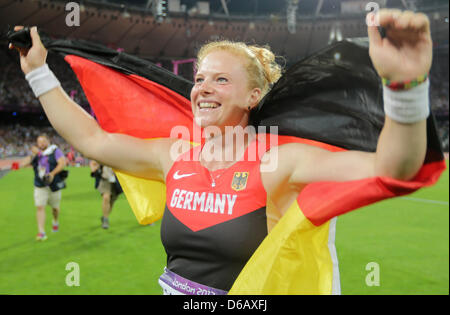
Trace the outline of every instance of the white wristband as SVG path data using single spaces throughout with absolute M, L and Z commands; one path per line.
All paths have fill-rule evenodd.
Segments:
M 429 116 L 430 112 L 429 103 L 429 87 L 430 83 L 428 78 L 425 82 L 409 90 L 403 91 L 395 91 L 383 85 L 384 110 L 386 115 L 395 121 L 406 124 L 415 123 L 425 119 Z
M 47 64 L 44 65 L 28 73 L 25 77 L 33 91 L 34 94 L 37 98 L 56 87 L 60 86 L 60 83 L 56 77 L 53 73 L 49 68 Z

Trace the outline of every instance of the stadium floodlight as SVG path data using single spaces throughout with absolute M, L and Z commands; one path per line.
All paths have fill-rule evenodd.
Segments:
M 148 0 L 146 8 L 150 8 L 153 14 L 156 18 L 157 20 L 161 20 L 165 18 L 167 15 L 167 11 L 168 7 L 167 0 Z
M 343 37 L 340 23 L 337 23 L 332 26 L 330 33 L 328 44 L 330 44 L 344 40 L 343 39 Z
M 287 26 L 289 33 L 294 34 L 296 33 L 296 18 L 299 0 L 287 0 Z
M 168 12 L 182 12 L 180 1 L 181 0 L 169 0 L 167 1 L 168 7 Z
M 127 11 L 126 7 L 125 9 L 122 13 L 122 17 L 125 19 L 127 19 L 131 17 L 131 14 Z

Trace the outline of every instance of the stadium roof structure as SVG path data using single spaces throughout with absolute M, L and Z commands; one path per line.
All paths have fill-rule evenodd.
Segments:
M 342 5 L 351 2 L 357 2 L 366 4 L 371 1 L 351 0 L 208 0 L 109 0 L 95 0 L 93 1 L 115 5 L 123 5 L 143 9 L 150 9 L 154 8 L 160 3 L 171 11 L 170 7 L 174 7 L 180 6 L 179 11 L 195 14 L 195 8 L 201 3 L 207 2 L 209 14 L 216 17 L 224 16 L 228 18 L 245 17 L 260 17 L 269 16 L 273 14 L 280 15 L 285 15 L 288 7 L 291 3 L 295 3 L 298 7 L 298 13 L 301 15 L 322 15 L 341 14 Z M 375 2 L 387 7 L 414 10 L 421 10 L 436 6 L 440 6 L 448 4 L 448 0 L 376 0 Z
M 79 1 L 80 25 L 68 26 L 66 19 L 72 11 L 65 8 L 69 1 L 29 0 L 0 0 L 0 28 L 4 31 L 7 25 L 36 25 L 51 36 L 62 38 L 84 39 L 103 44 L 145 58 L 172 59 L 190 58 L 194 56 L 199 46 L 208 41 L 220 39 L 230 39 L 263 45 L 267 44 L 279 55 L 284 57 L 290 62 L 296 61 L 324 47 L 331 41 L 337 41 L 343 38 L 358 38 L 367 36 L 367 28 L 365 20 L 365 8 L 359 11 L 354 9 L 368 1 L 352 0 L 218 0 L 213 1 L 175 0 L 164 1 L 156 0 L 113 0 Z M 432 23 L 433 38 L 437 48 L 448 49 L 448 12 L 449 4 L 447 0 L 378 0 L 386 6 L 421 10 L 428 14 Z M 157 10 L 160 2 L 167 7 L 163 10 Z M 198 4 L 208 2 L 207 10 Z M 179 9 L 174 9 L 174 4 L 179 5 Z M 346 11 L 342 8 L 354 8 Z M 289 9 L 292 14 L 288 16 Z

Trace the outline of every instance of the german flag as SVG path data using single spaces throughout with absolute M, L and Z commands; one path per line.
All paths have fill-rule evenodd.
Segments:
M 381 200 L 411 193 L 422 187 L 434 185 L 446 167 L 435 125 L 434 118 L 431 114 L 427 122 L 428 149 L 425 161 L 417 176 L 408 182 L 384 177 L 378 177 L 346 182 L 320 182 L 307 185 L 302 191 L 283 217 L 279 217 L 278 212 L 268 199 L 267 216 L 270 220 L 269 233 L 244 268 L 231 289 L 230 294 L 340 294 L 339 274 L 334 243 L 335 224 L 337 216 Z M 278 126 L 278 144 L 297 142 L 318 146 L 331 151 L 354 150 L 372 152 L 376 150 L 377 140 L 384 123 L 381 82 L 370 61 L 367 46 L 355 42 L 343 41 L 327 47 L 290 67 L 261 102 L 252 114 L 251 121 L 254 126 Z M 164 137 L 170 137 L 171 128 L 176 125 L 184 126 L 194 135 L 193 119 L 189 98 L 192 83 L 145 60 L 92 43 L 81 41 L 53 40 L 43 39 L 44 44 L 49 50 L 63 54 L 77 76 L 101 127 L 108 132 L 122 133 L 149 140 Z M 162 218 L 165 202 L 165 184 L 116 173 L 139 223 L 148 224 Z

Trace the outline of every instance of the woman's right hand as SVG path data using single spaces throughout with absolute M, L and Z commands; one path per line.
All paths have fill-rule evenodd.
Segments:
M 15 47 L 11 44 L 9 44 L 9 49 L 13 49 L 16 48 L 20 54 L 20 58 L 21 68 L 25 75 L 35 69 L 40 67 L 46 63 L 47 51 L 40 39 L 39 35 L 37 31 L 37 27 L 33 26 L 30 30 L 30 34 L 32 41 L 32 47 L 29 49 Z M 14 29 L 16 31 L 23 29 L 23 26 L 15 26 Z

